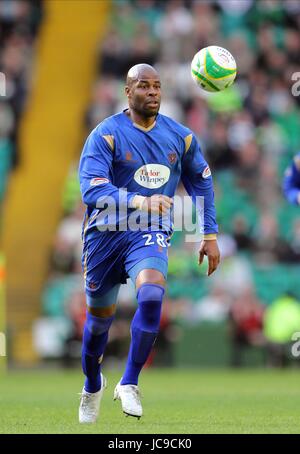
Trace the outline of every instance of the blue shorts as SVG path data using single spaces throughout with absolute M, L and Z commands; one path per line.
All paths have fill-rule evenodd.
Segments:
M 161 272 L 167 278 L 168 260 L 168 235 L 162 232 L 128 231 L 124 232 L 99 232 L 97 231 L 85 239 L 82 260 L 82 264 L 85 281 L 85 290 L 87 295 L 91 297 L 97 297 L 105 294 L 118 284 L 126 283 L 127 278 L 130 277 L 135 285 L 135 280 L 140 271 L 144 269 L 155 269 Z

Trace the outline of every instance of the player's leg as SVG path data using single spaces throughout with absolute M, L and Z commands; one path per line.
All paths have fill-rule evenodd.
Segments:
M 162 303 L 168 266 L 168 236 L 162 232 L 152 232 L 147 233 L 141 231 L 132 233 L 130 247 L 127 252 L 125 264 L 128 273 L 136 288 L 138 307 L 131 324 L 131 342 L 126 369 L 121 382 L 122 385 L 128 384 L 137 385 L 140 372 L 147 360 L 157 336 L 159 329 Z
M 114 399 L 121 400 L 123 412 L 130 416 L 141 417 L 143 413 L 138 385 L 137 387 L 139 375 L 148 358 L 158 334 L 160 321 L 162 301 L 164 296 L 165 278 L 163 272 L 153 268 L 144 268 L 135 278 L 134 270 L 130 273 L 133 280 L 136 284 L 137 292 L 138 307 L 131 323 L 131 342 L 128 357 L 124 374 L 121 380 L 115 388 Z M 142 261 L 145 266 L 151 266 L 151 258 Z M 166 264 L 161 261 L 161 269 L 166 269 Z M 159 267 L 157 261 L 155 266 Z
M 85 289 L 87 300 L 87 315 L 83 333 L 82 366 L 86 378 L 83 390 L 79 414 L 81 422 L 95 422 L 98 415 L 100 401 L 105 387 L 105 380 L 101 372 L 101 364 L 108 338 L 108 333 L 115 314 L 117 296 L 120 285 L 124 281 L 123 258 L 127 248 L 127 241 L 126 232 L 92 232 L 84 241 L 84 247 L 82 259 L 82 264 L 85 281 Z
M 79 411 L 79 421 L 82 423 L 91 423 L 96 422 L 99 412 L 100 403 L 106 384 L 106 380 L 101 371 L 101 365 L 108 338 L 108 333 L 115 314 L 117 296 L 120 285 L 116 285 L 108 292 L 102 296 L 94 297 L 87 295 L 87 316 L 84 328 L 82 352 L 82 368 L 86 378 L 81 397 L 81 401 Z
M 114 317 L 116 306 L 117 295 L 122 279 L 122 252 L 126 250 L 127 244 L 123 235 L 117 235 L 118 232 L 97 232 L 84 241 L 84 247 L 82 263 L 85 281 L 85 288 L 87 307 L 87 314 L 83 337 L 82 362 L 83 371 L 86 376 L 85 386 L 85 390 L 90 393 L 98 392 L 101 387 L 101 378 L 100 374 L 102 357 L 108 338 L 108 332 Z
M 167 259 L 167 243 L 165 242 L 166 236 L 160 233 L 158 237 L 154 234 L 140 235 L 140 239 L 136 238 L 125 262 L 130 277 L 136 286 L 138 307 L 132 321 L 131 328 L 131 342 L 125 372 L 121 380 L 115 389 L 114 398 L 121 400 L 123 412 L 129 415 L 139 417 L 143 414 L 140 398 L 138 386 L 137 387 L 139 375 L 148 358 L 158 333 L 168 264 Z
M 103 358 L 103 354 L 107 343 L 109 329 L 114 318 L 116 307 L 116 300 L 120 285 L 116 285 L 108 292 L 104 295 L 96 297 L 87 296 L 87 312 L 83 335 L 82 362 L 83 370 L 86 377 L 85 386 L 85 390 L 90 393 L 98 392 L 101 387 L 101 378 L 100 374 L 101 370 L 101 363 Z
M 122 385 L 129 384 L 137 385 L 139 375 L 149 356 L 159 331 L 162 303 L 165 289 L 165 278 L 163 272 L 157 269 L 145 268 L 139 272 L 135 280 L 138 307 L 133 318 L 131 325 L 131 341 L 129 353 L 125 371 L 121 383 Z M 144 266 L 150 266 L 151 259 L 144 259 Z

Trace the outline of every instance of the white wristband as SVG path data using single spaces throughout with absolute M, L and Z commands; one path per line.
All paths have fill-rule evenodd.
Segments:
M 143 209 L 143 204 L 146 198 L 146 197 L 139 195 L 135 195 L 130 202 L 130 207 L 141 210 Z

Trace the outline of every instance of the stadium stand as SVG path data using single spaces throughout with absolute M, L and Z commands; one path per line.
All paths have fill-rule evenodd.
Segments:
M 18 146 L 19 128 L 22 116 L 25 109 L 27 100 L 30 96 L 32 76 L 32 70 L 34 62 L 36 43 L 38 39 L 39 28 L 43 15 L 43 6 L 40 0 L 33 1 L 4 0 L 0 1 L 0 64 L 1 82 L 3 86 L 0 91 L 0 329 L 1 335 L 8 331 L 6 323 L 6 258 L 2 250 L 2 238 L 1 233 L 3 226 L 3 215 L 5 199 L 9 180 L 12 170 L 17 167 L 19 160 Z
M 43 2 L 44 14 L 35 51 L 35 63 L 32 68 L 31 90 L 27 100 L 18 135 L 18 167 L 11 177 L 4 206 L 3 229 L 3 246 L 7 261 L 7 316 L 10 326 L 11 356 L 20 362 L 33 362 L 37 357 L 32 345 L 32 322 L 40 314 L 40 296 L 48 266 L 48 259 L 54 233 L 62 211 L 60 201 L 62 187 L 72 159 L 77 155 L 76 150 L 82 145 L 82 132 L 81 121 L 86 103 L 86 94 L 92 81 L 95 49 L 98 41 L 105 29 L 107 2 L 48 2 Z M 9 2 L 9 10 L 14 2 Z
M 160 73 L 163 81 L 163 99 L 161 111 L 184 123 L 197 134 L 205 156 L 213 170 L 223 265 L 210 280 L 204 279 L 205 267 L 197 268 L 195 245 L 184 243 L 184 233 L 175 232 L 170 257 L 168 293 L 170 318 L 175 324 L 190 326 L 195 322 L 226 323 L 230 308 L 250 289 L 262 308 L 287 292 L 293 292 L 300 300 L 299 270 L 299 209 L 286 204 L 281 195 L 281 179 L 286 165 L 299 149 L 300 139 L 299 97 L 291 96 L 292 76 L 299 64 L 300 46 L 299 26 L 300 20 L 300 3 L 291 0 L 274 2 L 247 0 L 240 2 L 217 0 L 213 2 L 141 0 L 115 1 L 105 40 L 99 41 L 95 79 L 91 89 L 90 102 L 83 120 L 86 134 L 98 123 L 126 106 L 123 90 L 125 73 L 134 64 L 144 62 L 155 65 Z M 81 204 L 76 172 L 77 160 L 73 161 L 62 195 L 62 209 L 65 213 L 58 228 L 49 265 L 50 270 L 42 298 L 42 313 L 45 318 L 61 317 L 65 339 L 69 339 L 74 320 L 80 319 L 84 310 L 84 299 L 80 266 L 80 222 L 83 208 Z M 197 88 L 189 76 L 191 59 L 197 50 L 211 44 L 218 44 L 230 50 L 238 62 L 238 78 L 234 85 L 224 93 L 208 95 Z M 125 287 L 121 300 L 125 308 L 134 302 L 133 290 Z M 211 310 L 205 310 L 208 300 L 214 302 Z M 6 135 L 10 134 L 8 115 Z M 61 344 L 56 351 L 62 356 Z M 79 156 L 80 148 L 73 151 Z M 13 147 L 9 140 L 7 147 Z
M 3 201 L 7 185 L 8 176 L 11 170 L 18 162 L 18 155 L 17 142 L 19 126 L 19 121 L 25 106 L 27 96 L 30 89 L 30 78 L 31 70 L 34 59 L 34 52 L 36 40 L 40 22 L 42 18 L 42 3 L 38 0 L 36 2 L 24 1 L 15 1 L 3 0 L 0 4 L 0 71 L 5 77 L 5 96 L 0 96 L 0 206 Z
M 175 232 L 170 255 L 169 278 L 170 318 L 179 323 L 226 321 L 231 307 L 241 298 L 245 300 L 249 287 L 262 308 L 281 295 L 291 290 L 300 298 L 298 254 L 292 231 L 299 231 L 299 210 L 286 204 L 281 195 L 280 181 L 287 162 L 298 149 L 300 141 L 299 114 L 299 98 L 291 96 L 291 76 L 299 62 L 300 40 L 298 32 L 300 9 L 296 2 L 229 2 L 222 0 L 211 2 L 138 0 L 114 2 L 114 9 L 110 27 L 98 53 L 98 73 L 91 91 L 91 100 L 85 119 L 86 130 L 90 130 L 103 119 L 125 107 L 126 103 L 123 93 L 124 76 L 131 66 L 142 61 L 157 66 L 163 81 L 163 99 L 161 111 L 183 122 L 197 133 L 206 158 L 214 171 L 217 210 L 221 233 L 220 242 L 223 265 L 209 281 L 203 278 L 204 268 L 197 268 L 195 246 L 184 242 L 182 232 Z M 68 318 L 67 305 L 82 292 L 71 284 L 79 270 L 80 246 L 75 240 L 80 230 L 78 211 L 79 195 L 74 166 L 68 178 L 63 198 L 67 216 L 59 226 L 53 254 L 61 261 L 52 261 L 52 272 L 59 275 L 55 284 L 51 278 L 46 287 L 50 293 L 69 286 L 60 305 L 60 314 Z M 189 64 L 196 50 L 211 44 L 218 44 L 231 50 L 238 63 L 238 81 L 224 93 L 209 96 L 197 89 L 189 77 Z M 44 312 L 49 315 L 55 306 L 56 297 L 51 304 L 44 294 Z M 73 223 L 73 228 L 63 228 L 67 222 Z M 70 245 L 61 251 L 61 243 Z M 126 303 L 133 297 L 129 291 Z M 66 236 L 60 241 L 62 230 Z M 206 310 L 208 300 L 210 309 Z

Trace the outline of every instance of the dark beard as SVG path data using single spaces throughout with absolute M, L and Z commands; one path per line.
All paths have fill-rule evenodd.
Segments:
M 133 106 L 129 107 L 129 109 L 125 112 L 127 116 L 131 117 L 130 116 L 130 109 L 138 114 L 142 117 L 147 118 L 156 117 L 158 114 L 160 106 L 160 103 L 157 110 L 158 111 L 152 112 L 144 110 L 141 108 Z

